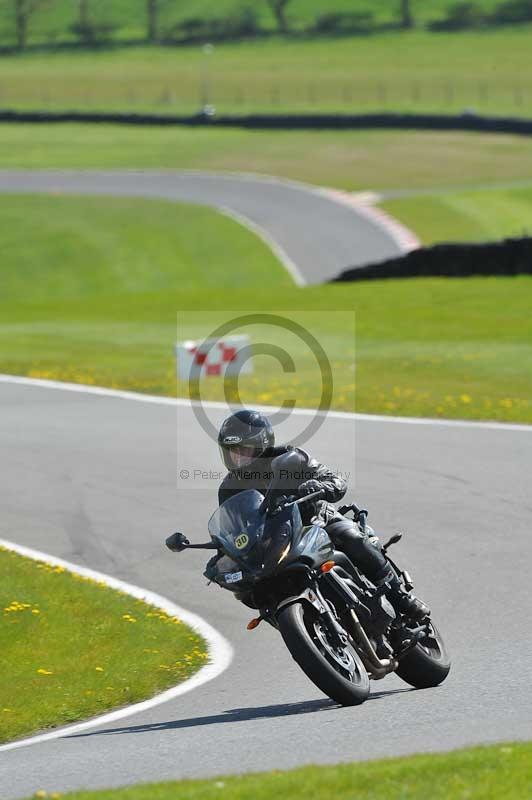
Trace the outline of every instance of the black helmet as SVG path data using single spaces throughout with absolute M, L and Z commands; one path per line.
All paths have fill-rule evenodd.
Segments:
M 244 409 L 233 414 L 223 422 L 218 435 L 218 442 L 222 458 L 227 469 L 233 470 L 248 466 L 265 453 L 266 449 L 274 445 L 274 432 L 271 424 L 266 416 L 254 410 Z

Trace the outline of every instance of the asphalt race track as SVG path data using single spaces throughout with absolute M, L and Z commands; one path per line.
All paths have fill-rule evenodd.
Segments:
M 293 182 L 258 176 L 234 175 L 192 172 L 132 171 L 109 172 L 49 171 L 2 171 L 0 175 L 0 192 L 55 192 L 81 194 L 149 197 L 203 204 L 225 209 L 259 227 L 282 250 L 305 283 L 319 283 L 335 277 L 346 268 L 384 260 L 401 255 L 402 249 L 389 230 L 351 207 L 334 200 L 318 189 Z
M 308 763 L 327 763 L 454 748 L 475 743 L 532 738 L 532 649 L 527 618 L 532 599 L 530 575 L 532 503 L 530 492 L 532 429 L 424 424 L 330 416 L 309 445 L 313 453 L 337 469 L 350 473 L 357 498 L 371 510 L 370 523 L 387 534 L 405 528 L 408 534 L 393 554 L 412 571 L 419 592 L 431 605 L 454 660 L 449 679 L 440 688 L 414 692 L 394 676 L 372 684 L 372 696 L 362 707 L 341 709 L 320 694 L 292 662 L 279 636 L 264 624 L 252 633 L 244 629 L 251 613 L 220 588 L 206 586 L 201 574 L 204 556 L 200 553 L 169 554 L 162 539 L 178 527 L 196 541 L 205 539 L 207 519 L 216 502 L 217 477 L 179 480 L 179 469 L 221 470 L 216 445 L 201 431 L 189 406 L 160 405 L 41 387 L 0 383 L 0 437 L 3 461 L 0 536 L 91 567 L 161 593 L 207 619 L 234 645 L 236 655 L 229 669 L 217 679 L 177 699 L 114 724 L 0 754 L 0 798 L 7 800 L 29 796 L 38 789 L 61 791 L 167 779 L 290 767 Z M 301 418 L 293 415 L 281 431 L 287 438 L 301 427 Z M 211 411 L 216 422 L 223 412 Z
M 429 602 L 454 659 L 450 678 L 438 689 L 413 692 L 395 676 L 373 684 L 371 697 L 361 708 L 341 709 L 322 696 L 296 667 L 277 634 L 264 624 L 251 633 L 245 627 L 251 613 L 218 587 L 207 587 L 201 573 L 206 556 L 200 553 L 170 554 L 162 543 L 167 533 L 180 528 L 195 541 L 206 539 L 206 522 L 214 507 L 221 469 L 216 444 L 205 435 L 188 406 L 175 406 L 0 382 L 0 443 L 4 466 L 0 494 L 0 536 L 96 569 L 160 593 L 205 618 L 232 643 L 236 656 L 223 676 L 175 700 L 119 722 L 48 742 L 0 753 L 0 799 L 7 800 L 29 796 L 39 789 L 59 791 L 362 759 L 458 747 L 474 743 L 532 737 L 532 649 L 526 616 L 532 600 L 530 575 L 532 506 L 530 491 L 532 429 L 400 423 L 331 415 L 307 446 L 319 459 L 350 475 L 355 497 L 371 510 L 370 522 L 387 535 L 399 529 L 408 533 L 393 554 L 412 571 L 420 595 Z M 260 226 L 276 241 L 310 284 L 332 277 L 346 267 L 399 254 L 399 247 L 389 235 L 355 211 L 306 188 L 260 178 L 184 173 L 0 172 L 0 191 L 61 192 L 162 197 L 228 208 Z M 293 416 L 280 431 L 287 439 L 301 430 L 301 417 Z M 181 480 L 180 469 L 214 471 L 211 477 Z M 221 421 L 222 411 L 211 411 L 214 423 Z

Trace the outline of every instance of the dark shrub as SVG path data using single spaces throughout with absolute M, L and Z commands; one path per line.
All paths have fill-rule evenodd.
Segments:
M 452 31 L 468 29 L 482 26 L 486 21 L 485 15 L 475 2 L 460 2 L 455 4 L 448 9 L 447 15 L 444 19 L 434 21 L 429 24 L 429 29 L 436 31 Z
M 362 12 L 355 12 L 346 13 L 336 12 L 331 12 L 319 15 L 316 19 L 313 25 L 309 28 L 309 32 L 328 35 L 345 35 L 353 33 L 367 33 L 371 31 L 374 25 L 374 16 L 372 12 Z
M 69 30 L 77 36 L 82 43 L 89 46 L 94 46 L 109 41 L 117 26 L 109 23 L 95 23 L 91 22 L 85 23 L 81 23 L 77 22 L 70 26 Z
M 256 9 L 249 6 L 244 6 L 226 17 L 205 19 L 199 18 L 190 18 L 183 20 L 166 33 L 165 40 L 172 42 L 197 42 L 229 40 L 255 36 L 260 33 Z
M 532 21 L 532 0 L 507 0 L 497 7 L 490 17 L 491 24 L 512 24 Z
M 438 276 L 459 276 L 466 277 L 478 275 L 507 275 L 532 274 L 532 238 L 527 237 L 520 239 L 509 239 L 497 242 L 473 244 L 447 243 L 418 249 L 399 257 L 361 267 L 346 269 L 330 282 L 336 282 L 398 278 Z

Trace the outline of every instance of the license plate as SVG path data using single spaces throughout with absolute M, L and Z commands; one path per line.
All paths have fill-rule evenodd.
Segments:
M 242 579 L 243 575 L 242 570 L 238 572 L 225 574 L 224 577 L 225 582 L 229 584 L 238 582 Z

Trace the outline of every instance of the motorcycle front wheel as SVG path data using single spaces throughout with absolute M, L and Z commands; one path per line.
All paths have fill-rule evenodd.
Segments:
M 367 699 L 370 687 L 368 675 L 355 649 L 349 644 L 342 647 L 335 646 L 325 620 L 318 613 L 314 607 L 307 603 L 296 602 L 281 610 L 278 616 L 279 629 L 286 645 L 293 658 L 310 680 L 323 692 L 332 699 L 345 706 L 357 705 L 362 703 Z

